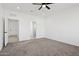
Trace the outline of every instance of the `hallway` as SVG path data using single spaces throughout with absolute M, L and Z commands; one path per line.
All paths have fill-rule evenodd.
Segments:
M 10 36 L 8 37 L 8 41 L 9 43 L 18 42 L 19 40 L 17 36 L 16 35 L 14 36 Z

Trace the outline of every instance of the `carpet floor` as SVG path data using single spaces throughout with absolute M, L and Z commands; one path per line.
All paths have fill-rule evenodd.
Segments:
M 0 56 L 79 56 L 79 47 L 77 46 L 70 45 L 68 44 L 53 40 L 45 38 L 42 38 L 38 39 L 33 39 L 20 42 L 12 43 L 8 43 L 8 45 L 1 51 L 0 52 Z

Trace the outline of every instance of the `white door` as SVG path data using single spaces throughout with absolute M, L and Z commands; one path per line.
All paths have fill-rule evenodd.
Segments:
M 3 47 L 5 47 L 7 45 L 8 41 L 8 20 L 5 18 L 3 18 Z

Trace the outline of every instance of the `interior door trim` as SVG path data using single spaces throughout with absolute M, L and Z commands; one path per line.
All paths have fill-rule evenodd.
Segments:
M 5 18 L 3 18 L 3 49 L 5 46 Z

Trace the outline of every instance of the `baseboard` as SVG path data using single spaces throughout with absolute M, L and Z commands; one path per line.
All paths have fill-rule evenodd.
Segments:
M 78 46 L 79 48 L 79 45 L 69 42 L 67 42 L 63 40 L 54 39 L 50 37 L 46 37 L 46 38 L 57 41 L 64 43 L 71 45 Z

